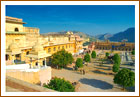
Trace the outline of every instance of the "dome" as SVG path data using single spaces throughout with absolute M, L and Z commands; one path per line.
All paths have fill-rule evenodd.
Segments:
M 11 43 L 13 44 L 10 44 L 8 49 L 12 50 L 13 49 L 19 49 L 18 45 L 15 43 Z
M 70 33 L 73 34 L 73 32 Z
M 38 42 L 33 46 L 33 50 L 37 52 L 39 51 L 43 51 L 44 50 L 42 45 Z

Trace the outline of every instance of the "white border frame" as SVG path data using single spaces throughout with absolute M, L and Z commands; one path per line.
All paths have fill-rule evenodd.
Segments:
M 139 1 L 1 1 L 1 96 L 139 96 Z M 136 58 L 135 62 L 136 66 L 135 71 L 135 92 L 100 92 L 102 93 L 98 92 L 54 92 L 56 93 L 52 92 L 6 92 L 5 83 L 5 74 L 6 70 L 5 61 L 5 27 L 5 5 L 135 5 L 135 48 L 136 52 L 135 57 Z

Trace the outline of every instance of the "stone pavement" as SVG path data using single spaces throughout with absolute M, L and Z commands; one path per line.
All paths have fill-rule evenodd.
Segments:
M 67 80 L 72 81 L 70 82 L 79 81 L 80 83 L 80 87 L 78 91 L 81 92 L 125 92 L 121 90 L 122 88 L 117 85 L 113 83 L 113 77 L 108 75 L 99 74 L 91 73 L 87 73 L 84 75 L 83 75 L 76 71 L 73 71 L 69 69 L 64 69 L 60 70 L 52 69 L 52 75 L 53 77 L 57 76 L 55 77 L 65 78 Z

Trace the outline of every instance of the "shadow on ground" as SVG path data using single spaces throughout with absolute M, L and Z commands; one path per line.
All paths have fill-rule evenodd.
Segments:
M 90 85 L 96 88 L 104 89 L 104 90 L 108 89 L 112 89 L 113 87 L 114 86 L 104 81 L 99 80 L 95 79 L 91 79 L 83 78 L 78 81 L 84 84 Z
M 73 70 L 73 68 L 67 67 L 63 68 L 69 70 Z
M 103 67 L 111 67 L 111 64 L 110 66 L 104 65 L 101 66 Z M 96 66 L 100 66 L 101 65 L 94 65 Z
M 112 69 L 110 68 L 106 69 L 101 67 L 95 67 L 96 69 L 107 70 L 107 71 Z
M 108 75 L 109 74 L 98 70 L 95 70 L 91 72 L 95 73 L 102 74 Z

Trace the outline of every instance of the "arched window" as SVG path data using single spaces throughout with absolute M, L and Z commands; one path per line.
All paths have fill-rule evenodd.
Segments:
M 17 28 L 15 28 L 15 32 L 19 32 L 19 29 Z
M 51 48 L 48 48 L 48 53 L 52 52 L 51 51 Z
M 43 60 L 43 66 L 45 66 L 45 60 Z
M 36 62 L 36 66 L 38 66 L 38 62 Z

